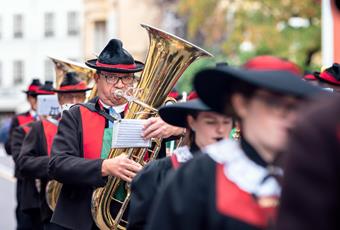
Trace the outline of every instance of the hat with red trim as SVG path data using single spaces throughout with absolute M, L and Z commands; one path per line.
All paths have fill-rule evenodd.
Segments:
M 109 42 L 99 55 L 97 59 L 88 60 L 85 64 L 90 67 L 100 71 L 103 71 L 119 73 L 131 73 L 143 71 L 144 65 L 142 62 L 136 61 L 128 51 L 124 49 L 121 41 L 117 39 L 111 39 Z
M 42 85 L 39 79 L 33 79 L 30 85 L 28 86 L 27 90 L 22 91 L 28 95 L 36 95 L 36 92 L 41 85 Z
M 282 71 L 286 71 L 299 75 L 301 74 L 301 69 L 294 63 L 288 60 L 286 60 L 282 58 L 277 57 L 268 55 L 262 55 L 264 56 L 259 56 L 252 58 L 246 62 L 243 66 L 243 68 L 250 70 L 255 70 L 278 71 L 276 70 Z
M 65 76 L 58 89 L 53 90 L 58 93 L 67 93 L 84 92 L 88 90 L 89 90 L 93 89 L 88 87 L 87 86 L 86 82 L 81 80 L 76 72 L 67 72 Z
M 51 95 L 55 94 L 53 86 L 53 82 L 51 81 L 45 81 L 44 85 L 43 85 L 37 89 L 36 94 L 37 95 Z
M 316 78 L 323 82 L 324 82 L 335 85 L 340 85 L 340 64 L 336 63 L 335 62 L 332 66 L 326 69 L 320 73 L 321 72 L 315 72 L 314 75 Z

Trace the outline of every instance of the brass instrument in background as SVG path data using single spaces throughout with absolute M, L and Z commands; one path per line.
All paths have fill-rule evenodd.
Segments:
M 62 58 L 50 57 L 49 57 L 53 62 L 55 64 L 56 78 L 56 87 L 58 88 L 62 82 L 63 78 L 67 72 L 76 72 L 79 76 L 81 79 L 87 83 L 88 87 L 92 87 L 94 88 L 90 91 L 90 95 L 87 96 L 87 100 L 91 99 L 95 97 L 97 93 L 94 77 L 96 70 L 89 67 L 82 63 L 77 62 Z
M 129 109 L 124 119 L 145 119 L 157 115 L 157 108 L 164 104 L 167 97 L 177 81 L 189 65 L 198 58 L 204 56 L 212 56 L 211 54 L 200 48 L 180 38 L 160 30 L 147 25 L 141 25 L 148 31 L 150 44 L 144 70 L 137 86 L 138 95 L 133 100 L 129 100 Z M 118 229 L 125 229 L 127 225 L 127 221 L 124 214 L 130 199 L 130 192 L 129 185 L 121 179 L 113 177 L 109 177 L 106 186 L 96 189 L 93 194 L 91 211 L 95 222 L 101 230 Z M 125 153 L 133 160 L 143 165 L 144 163 L 144 157 L 148 149 L 144 148 L 118 148 L 112 149 L 107 158 L 113 158 Z M 151 159 L 155 159 L 160 147 L 161 139 L 154 139 L 155 147 L 148 151 L 152 153 Z M 124 189 L 126 196 L 122 199 L 117 198 L 118 189 Z M 119 206 L 117 213 L 111 213 L 111 205 Z
M 89 100 L 96 96 L 96 89 L 95 85 L 94 76 L 97 71 L 84 65 L 84 64 L 61 58 L 49 57 L 55 65 L 56 75 L 56 86 L 58 89 L 62 81 L 67 72 L 76 72 L 82 80 L 86 82 L 89 87 L 94 87 L 91 91 L 90 95 L 87 95 L 87 100 Z M 54 180 L 48 182 L 46 189 L 46 200 L 48 205 L 52 211 L 55 209 L 56 205 L 62 186 L 62 184 Z

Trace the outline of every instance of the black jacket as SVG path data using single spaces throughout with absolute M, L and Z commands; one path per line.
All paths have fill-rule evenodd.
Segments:
M 42 121 L 38 121 L 33 123 L 30 131 L 25 138 L 20 154 L 18 158 L 18 166 L 20 174 L 29 179 L 40 179 L 41 182 L 39 195 L 40 197 L 40 204 L 41 216 L 43 221 L 51 219 L 52 213 L 48 206 L 46 202 L 45 193 L 46 187 L 48 180 L 48 166 L 49 158 L 47 152 L 47 147 L 45 135 L 44 130 L 42 125 Z
M 22 181 L 18 184 L 20 191 L 21 196 L 19 198 L 18 203 L 20 203 L 22 211 L 28 212 L 32 209 L 40 208 L 40 201 L 39 194 L 36 187 L 35 179 L 31 178 L 26 178 L 21 175 L 18 169 L 19 168 L 18 164 L 18 159 L 24 140 L 24 139 L 27 134 L 24 126 L 31 127 L 33 122 L 16 127 L 12 133 L 12 138 L 11 145 L 12 154 L 15 164 L 15 174 L 17 178 Z

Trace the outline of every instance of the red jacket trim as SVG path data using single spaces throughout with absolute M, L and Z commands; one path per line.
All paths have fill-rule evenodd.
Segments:
M 274 216 L 268 214 L 268 210 L 272 213 L 273 213 L 275 209 L 269 210 L 261 207 L 252 195 L 240 189 L 237 185 L 232 182 L 225 176 L 224 171 L 224 164 L 217 164 L 216 171 L 216 201 L 217 211 L 223 215 L 231 217 L 237 219 L 250 225 L 262 228 L 267 227 L 269 220 L 268 218 Z
M 58 126 L 47 120 L 42 120 L 43 129 L 44 131 L 44 135 L 46 140 L 47 146 L 47 152 L 48 156 L 50 156 L 53 140 L 57 132 Z
M 180 163 L 179 163 L 175 154 L 172 154 L 170 157 L 173 169 L 178 169 L 180 167 Z
M 21 126 L 25 133 L 26 135 L 31 129 L 31 127 L 25 124 L 26 125 L 23 125 Z
M 19 124 L 20 125 L 21 125 L 34 121 L 34 118 L 29 114 L 25 114 L 23 115 L 18 115 L 17 117 Z
M 91 111 L 85 107 L 84 106 L 80 106 L 80 111 L 82 123 L 83 137 L 83 144 L 84 158 L 87 159 L 98 159 L 101 157 L 102 141 L 104 132 L 105 124 L 105 118 L 97 113 Z

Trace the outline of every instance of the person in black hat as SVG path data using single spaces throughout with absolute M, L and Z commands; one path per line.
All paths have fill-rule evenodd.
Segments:
M 32 82 L 26 91 L 22 91 L 27 94 L 27 100 L 29 103 L 31 108 L 28 112 L 17 115 L 12 119 L 9 138 L 5 145 L 7 152 L 11 154 L 13 158 L 15 165 L 15 172 L 14 174 L 17 179 L 16 193 L 17 205 L 16 209 L 17 229 L 33 229 L 36 224 L 39 217 L 39 213 L 36 215 L 28 215 L 27 212 L 23 212 L 22 208 L 25 204 L 24 200 L 22 199 L 25 189 L 27 182 L 18 171 L 17 160 L 22 144 L 23 140 L 25 136 L 29 130 L 32 122 L 40 118 L 38 116 L 36 113 L 37 97 L 39 95 L 49 94 L 51 92 L 47 92 L 40 89 L 47 84 L 41 85 L 39 79 L 33 79 Z M 26 196 L 34 199 L 33 196 L 28 195 Z
M 340 107 L 339 102 L 340 98 L 339 94 L 333 94 L 326 97 L 321 97 L 314 103 L 305 108 L 298 119 L 298 123 L 295 128 L 291 131 L 289 140 L 284 151 L 285 157 L 284 162 L 285 176 L 282 185 L 282 193 L 280 204 L 276 229 L 279 230 L 290 230 L 311 229 L 315 230 L 332 229 L 339 229 L 340 223 L 340 199 L 339 195 L 340 181 L 339 179 L 340 171 Z
M 154 211 L 151 215 L 149 229 L 173 229 L 234 229 L 267 229 L 272 222 L 280 193 L 280 185 L 276 178 L 282 174 L 282 170 L 274 165 L 275 153 L 284 146 L 290 129 L 294 124 L 297 108 L 303 99 L 319 90 L 304 81 L 291 71 L 280 71 L 280 64 L 273 69 L 273 65 L 266 66 L 266 62 L 246 70 L 229 67 L 223 67 L 203 70 L 198 73 L 194 80 L 194 85 L 200 99 L 215 111 L 224 114 L 234 113 L 240 120 L 241 132 L 242 133 L 240 143 L 228 139 L 209 146 L 203 151 L 206 153 L 195 158 L 170 175 L 159 193 L 155 202 Z M 194 179 L 194 175 L 201 175 Z M 281 60 L 275 59 L 282 64 Z
M 30 131 L 26 136 L 22 145 L 21 151 L 18 157 L 17 161 L 20 174 L 24 176 L 28 180 L 40 179 L 39 194 L 39 206 L 41 217 L 40 223 L 46 229 L 51 229 L 53 227 L 50 223 L 52 212 L 46 202 L 46 197 L 45 190 L 49 179 L 48 174 L 48 167 L 49 157 L 54 137 L 57 131 L 60 115 L 46 117 L 32 124 Z M 38 90 L 38 92 L 43 91 L 57 93 L 59 103 L 63 110 L 73 104 L 85 102 L 85 92 L 92 89 L 88 88 L 85 82 L 80 80 L 76 72 L 67 72 L 58 89 L 54 89 L 51 82 Z
M 56 208 L 51 221 L 64 229 L 97 229 L 91 215 L 91 203 L 92 193 L 95 188 L 102 187 L 106 184 L 108 176 L 114 176 L 129 182 L 141 168 L 141 165 L 129 159 L 124 154 L 107 160 L 107 149 L 111 149 L 112 137 L 112 127 L 115 119 L 119 119 L 124 116 L 127 104 L 126 100 L 116 94 L 117 90 L 124 91 L 134 86 L 137 81 L 135 73 L 143 71 L 144 63 L 135 60 L 123 47 L 121 40 L 111 39 L 97 59 L 87 60 L 86 65 L 97 70 L 95 77 L 98 96 L 84 104 L 76 105 L 64 113 L 60 122 L 58 132 L 53 143 L 49 165 L 49 176 L 63 184 Z M 168 129 L 175 130 L 181 133 L 182 129 L 170 126 L 158 119 L 149 121 L 150 124 L 155 124 L 148 131 L 146 138 L 157 135 L 163 135 Z M 68 194 L 78 194 L 72 197 Z M 172 131 L 165 134 L 172 135 Z M 159 128 L 159 124 L 165 127 Z M 156 135 L 153 129 L 157 129 Z
M 308 78 L 306 75 L 305 79 L 316 83 L 316 85 L 317 85 L 328 91 L 333 92 L 340 92 L 340 64 L 336 63 L 335 62 L 332 66 L 320 72 L 315 72 L 313 73 L 314 79 L 311 77 Z
M 174 126 L 186 128 L 186 132 L 183 145 L 174 150 L 170 157 L 165 158 L 153 161 L 146 166 L 134 178 L 131 184 L 131 197 L 128 224 L 128 229 L 144 229 L 147 224 L 147 220 L 152 206 L 154 197 L 167 174 L 174 169 L 176 169 L 182 164 L 196 156 L 196 152 L 208 145 L 228 137 L 233 125 L 233 118 L 218 114 L 212 111 L 198 99 L 194 100 L 162 107 L 159 111 L 161 118 L 166 122 Z
M 22 92 L 26 93 L 28 103 L 30 104 L 30 110 L 24 113 L 23 113 L 16 115 L 12 118 L 11 125 L 9 131 L 9 137 L 5 143 L 5 149 L 8 155 L 12 155 L 11 150 L 11 138 L 13 130 L 18 126 L 32 121 L 36 119 L 36 106 L 37 100 L 36 102 L 37 96 L 37 92 L 36 94 L 37 89 L 41 86 L 41 83 L 39 79 L 33 79 L 27 90 Z

